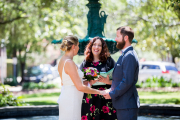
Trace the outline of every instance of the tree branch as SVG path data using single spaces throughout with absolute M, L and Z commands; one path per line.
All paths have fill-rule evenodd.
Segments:
M 12 22 L 16 20 L 18 20 L 24 18 L 28 18 L 28 16 L 22 17 L 19 16 L 10 20 L 4 21 L 1 22 L 0 20 L 0 25 L 3 24 L 11 23 Z
M 175 24 L 167 24 L 169 25 L 161 24 L 155 25 L 155 27 L 163 27 L 161 26 L 166 27 L 172 27 L 180 25 L 180 22 L 179 22 Z

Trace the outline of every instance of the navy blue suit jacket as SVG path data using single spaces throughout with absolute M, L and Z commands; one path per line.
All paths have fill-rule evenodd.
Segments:
M 138 94 L 135 84 L 136 84 L 138 80 L 139 68 L 139 63 L 138 58 L 136 53 L 133 49 L 133 47 L 130 47 L 126 50 L 125 50 L 119 58 L 114 68 L 113 75 L 112 74 L 113 79 L 111 87 L 111 91 L 109 93 L 111 97 L 114 108 L 119 109 L 138 108 L 140 107 L 139 97 Z

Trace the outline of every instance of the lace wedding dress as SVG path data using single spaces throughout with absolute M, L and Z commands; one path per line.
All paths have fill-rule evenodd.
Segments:
M 59 103 L 59 120 L 81 120 L 81 108 L 83 95 L 84 93 L 77 90 L 77 89 L 71 79 L 69 75 L 65 73 L 64 68 L 65 64 L 67 60 L 71 60 L 69 59 L 67 59 L 64 63 L 63 69 L 62 72 L 62 81 L 63 85 L 61 89 L 61 93 L 59 97 L 57 102 Z M 78 68 L 78 71 L 80 78 L 83 78 L 83 74 L 84 75 L 82 71 Z

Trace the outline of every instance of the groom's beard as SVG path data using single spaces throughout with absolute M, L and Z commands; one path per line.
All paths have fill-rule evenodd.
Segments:
M 123 42 L 118 42 L 116 46 L 116 48 L 120 49 L 121 50 L 124 48 L 125 44 L 124 37 L 122 41 Z

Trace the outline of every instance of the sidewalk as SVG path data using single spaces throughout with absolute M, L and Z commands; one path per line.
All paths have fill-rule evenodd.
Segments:
M 22 91 L 22 86 L 11 86 L 13 87 L 8 87 L 9 91 L 13 92 L 17 92 Z

